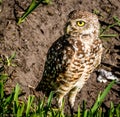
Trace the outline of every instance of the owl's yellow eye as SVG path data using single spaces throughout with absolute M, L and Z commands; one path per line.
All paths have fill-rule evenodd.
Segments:
M 85 22 L 83 21 L 77 21 L 76 24 L 80 27 L 84 26 L 85 24 Z

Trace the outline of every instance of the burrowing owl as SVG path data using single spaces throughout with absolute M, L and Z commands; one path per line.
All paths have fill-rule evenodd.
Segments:
M 75 98 L 77 94 L 81 89 L 88 79 L 89 79 L 90 75 L 96 67 L 100 64 L 101 60 L 102 49 L 102 45 L 101 41 L 98 36 L 99 34 L 99 24 L 98 19 L 96 15 L 89 12 L 84 11 L 74 10 L 69 14 L 69 18 L 66 27 L 65 34 L 56 41 L 53 44 L 50 48 L 47 55 L 47 59 L 45 64 L 43 76 L 41 81 L 38 85 L 36 89 L 45 91 L 50 94 L 50 91 L 54 91 L 56 93 L 59 107 L 61 107 L 63 98 L 67 94 L 69 94 L 69 101 L 72 108 L 74 106 Z

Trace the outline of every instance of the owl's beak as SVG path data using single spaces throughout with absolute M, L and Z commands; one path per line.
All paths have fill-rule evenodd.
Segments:
M 69 24 L 66 28 L 66 34 L 70 34 L 70 33 L 72 30 L 71 26 Z

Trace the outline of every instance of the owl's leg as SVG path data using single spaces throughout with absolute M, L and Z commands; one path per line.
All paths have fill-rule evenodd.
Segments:
M 57 100 L 59 109 L 62 109 L 62 103 L 63 105 L 62 101 L 63 103 L 63 97 L 64 99 L 65 93 L 63 92 L 57 92 L 56 95 Z
M 69 96 L 69 102 L 71 107 L 75 106 L 74 105 L 76 94 L 77 96 L 78 89 L 79 88 L 75 87 L 71 90 L 70 89 Z
M 71 115 L 73 115 L 73 111 L 74 109 L 73 110 L 75 100 L 77 93 L 79 90 L 79 88 L 75 87 L 71 90 L 70 89 L 69 96 L 69 101 L 70 107 Z
M 59 85 L 61 86 L 57 89 L 56 94 L 57 99 L 59 108 L 62 109 L 62 106 L 63 102 L 62 104 L 64 96 L 69 92 L 69 87 L 63 86 L 65 85 Z

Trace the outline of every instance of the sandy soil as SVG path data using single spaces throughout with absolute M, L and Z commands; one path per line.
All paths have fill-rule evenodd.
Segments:
M 10 93 L 13 88 L 18 83 L 20 84 L 22 91 L 26 94 L 22 97 L 27 100 L 27 95 L 34 94 L 38 97 L 42 97 L 43 95 L 42 93 L 33 91 L 30 87 L 36 87 L 40 80 L 43 72 L 46 55 L 49 48 L 56 39 L 63 35 L 63 31 L 65 24 L 67 20 L 67 17 L 70 12 L 75 9 L 86 10 L 92 12 L 96 10 L 100 12 L 99 18 L 101 26 L 105 26 L 114 22 L 113 16 L 117 16 L 120 20 L 120 0 L 83 0 L 85 1 L 79 0 L 55 0 L 49 5 L 41 5 L 31 14 L 27 18 L 21 25 L 17 25 L 16 20 L 17 17 L 21 16 L 24 11 L 29 5 L 30 1 L 28 0 L 3 0 L 2 6 L 2 10 L 0 13 L 0 56 L 9 56 L 15 52 L 16 52 L 16 57 L 14 63 L 18 66 L 14 67 L 10 67 L 6 71 L 10 76 L 10 77 L 6 84 L 6 93 Z M 102 39 L 104 47 L 104 51 L 102 59 L 101 68 L 111 71 L 119 78 L 120 76 L 120 36 L 120 27 L 116 26 L 110 29 L 106 34 L 113 33 L 119 36 L 112 38 Z M 95 101 L 99 92 L 103 90 L 107 86 L 108 82 L 104 84 L 96 81 L 97 75 L 95 71 L 91 76 L 87 83 L 78 94 L 76 100 L 75 105 L 75 109 L 77 112 L 77 106 L 82 104 L 83 100 L 87 101 L 87 108 L 91 107 Z M 120 85 L 114 85 L 112 89 L 106 98 L 103 105 L 105 108 L 109 107 L 110 101 L 112 101 L 116 104 L 120 103 Z M 69 110 L 67 99 L 66 100 L 66 110 Z

